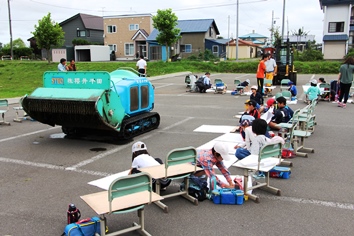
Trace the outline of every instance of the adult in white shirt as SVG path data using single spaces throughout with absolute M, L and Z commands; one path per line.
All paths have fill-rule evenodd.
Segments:
M 61 58 L 60 61 L 60 63 L 58 65 L 58 71 L 65 71 L 63 72 L 67 71 L 66 60 L 65 58 Z
M 275 61 L 270 54 L 267 54 L 268 58 L 268 59 L 269 60 L 265 61 L 266 69 L 266 79 L 269 80 L 273 80 L 274 75 L 278 74 L 277 73 L 277 66 Z
M 138 70 L 140 78 L 141 77 L 145 77 L 146 75 L 147 64 L 145 60 L 144 61 L 144 56 L 142 55 L 140 55 L 140 59 L 141 60 L 137 61 L 136 66 Z
M 148 153 L 146 144 L 140 141 L 133 143 L 132 150 L 132 165 L 129 174 L 133 174 L 142 172 L 138 169 L 147 167 L 156 166 L 163 164 L 162 160 L 158 158 L 154 158 Z M 171 181 L 171 179 L 159 179 L 160 185 L 161 185 L 161 189 L 163 189 L 170 185 Z M 154 178 L 152 182 L 153 191 L 155 191 L 156 184 L 156 180 Z

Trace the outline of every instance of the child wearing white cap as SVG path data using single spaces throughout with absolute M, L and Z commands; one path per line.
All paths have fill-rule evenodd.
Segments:
M 320 90 L 317 86 L 317 81 L 316 79 L 312 79 L 310 82 L 311 85 L 305 93 L 306 95 L 306 100 L 309 105 L 314 99 L 317 99 L 321 92 L 320 91 Z
M 224 165 L 223 160 L 227 161 L 231 159 L 228 153 L 228 148 L 224 143 L 220 142 L 216 142 L 213 147 L 214 148 L 209 149 L 197 150 L 197 166 L 202 167 L 204 171 L 201 171 L 194 175 L 199 176 L 206 174 L 211 180 L 214 176 L 218 185 L 223 188 L 234 188 L 234 184 L 230 176 L 230 173 Z M 223 175 L 228 182 L 227 184 L 219 180 L 216 175 L 213 166 L 216 165 Z
M 132 145 L 132 164 L 131 169 L 129 174 L 133 174 L 142 172 L 138 169 L 147 167 L 156 166 L 163 164 L 162 160 L 158 158 L 151 157 L 149 153 L 148 153 L 146 144 L 140 141 L 136 142 Z M 160 183 L 162 189 L 166 188 L 171 182 L 171 180 L 169 179 L 159 179 Z M 156 180 L 154 178 L 153 181 L 153 191 L 155 191 Z

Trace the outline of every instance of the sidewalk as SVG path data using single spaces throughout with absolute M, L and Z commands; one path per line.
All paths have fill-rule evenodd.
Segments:
M 162 75 L 158 76 L 149 77 L 147 78 L 151 81 L 167 78 L 182 76 L 186 76 L 187 75 L 192 74 L 192 72 L 186 71 L 184 72 L 180 72 L 169 74 Z M 21 97 L 16 97 L 14 98 L 7 98 L 9 105 L 18 104 Z

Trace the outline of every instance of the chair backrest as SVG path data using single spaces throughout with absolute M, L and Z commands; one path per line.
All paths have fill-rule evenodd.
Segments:
M 272 157 L 278 157 L 280 162 L 282 151 L 282 145 L 280 141 L 278 141 L 273 143 L 268 143 L 266 144 L 260 149 L 258 163 L 258 170 L 260 167 L 261 160 Z
M 283 96 L 282 93 L 283 92 L 278 92 L 277 94 L 276 92 L 275 99 L 276 99 L 282 96 Z
M 0 99 L 0 107 L 7 107 L 8 109 L 8 100 L 6 99 Z
M 214 82 L 214 84 L 221 83 L 223 82 L 222 79 L 215 79 Z
M 319 88 L 322 88 L 326 90 L 327 88 L 329 92 L 331 87 L 330 88 L 330 84 L 326 83 L 321 83 L 320 85 L 319 83 Z
M 195 172 L 196 170 L 196 164 L 197 152 L 195 148 L 193 147 L 185 147 L 183 148 L 177 148 L 170 151 L 167 156 L 165 162 L 165 175 L 167 178 L 167 171 L 169 166 L 177 165 L 181 164 L 190 163 L 195 163 Z
M 281 86 L 288 86 L 288 82 L 290 82 L 290 80 L 288 79 L 282 79 L 281 82 Z
M 187 75 L 185 78 L 185 83 L 189 84 L 191 82 L 190 75 Z
M 291 98 L 291 92 L 289 91 L 285 90 L 281 92 L 283 97 L 287 98 Z
M 293 120 L 292 123 L 292 125 L 290 129 L 289 128 L 288 137 L 289 135 L 288 139 L 290 140 L 290 144 L 293 144 L 294 140 L 294 130 L 295 132 L 297 125 L 298 127 L 299 121 L 297 120 Z M 300 109 L 299 109 L 295 111 L 300 111 Z M 295 115 L 295 112 L 294 113 Z
M 273 82 L 273 80 L 269 79 L 264 79 L 264 84 L 266 87 L 271 86 L 272 86 Z
M 141 172 L 141 173 L 120 177 L 113 181 L 110 185 L 108 192 L 109 210 L 111 214 L 112 212 L 112 203 L 114 199 L 120 197 L 136 193 L 145 191 L 149 191 L 149 203 L 151 203 L 152 193 L 152 180 L 151 176 L 147 173 Z
M 241 84 L 241 81 L 237 79 L 234 80 L 234 85 L 238 85 Z

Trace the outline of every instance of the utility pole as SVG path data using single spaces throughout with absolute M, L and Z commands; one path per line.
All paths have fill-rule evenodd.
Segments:
M 10 38 L 10 45 L 11 55 L 11 59 L 13 59 L 13 50 L 12 35 L 12 30 L 11 15 L 10 4 L 10 0 L 8 0 L 8 10 L 9 22 Z
M 272 10 L 272 15 L 271 30 L 271 35 L 270 39 L 271 41 L 271 45 L 273 42 L 274 29 L 273 24 L 274 26 L 274 10 Z
M 228 40 L 227 45 L 226 56 L 226 60 L 229 56 L 229 49 L 230 35 L 230 14 L 228 17 L 228 34 L 227 38 Z
M 237 16 L 236 17 L 236 62 L 238 59 L 238 36 L 239 20 L 239 0 L 237 0 L 236 9 Z
M 283 0 L 283 9 L 282 24 L 282 42 L 283 44 L 284 34 L 285 20 L 285 0 Z

